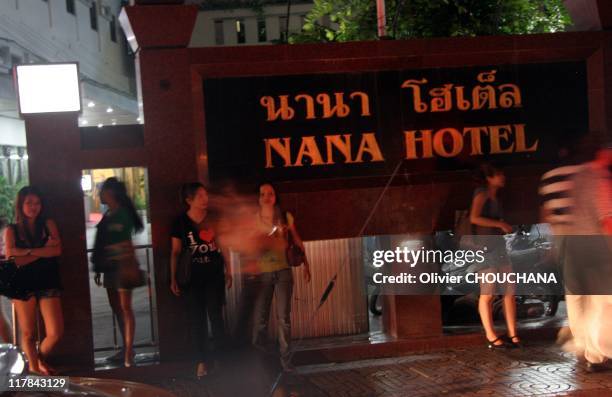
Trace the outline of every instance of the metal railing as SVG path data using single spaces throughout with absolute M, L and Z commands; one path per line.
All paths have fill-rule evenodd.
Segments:
M 146 342 L 135 343 L 134 348 L 145 347 L 156 347 L 158 343 L 157 336 L 155 309 L 155 284 L 154 273 L 152 263 L 152 245 L 146 244 L 144 245 L 135 245 L 136 255 L 139 260 L 141 270 L 145 271 L 146 277 L 146 288 L 139 288 L 134 290 L 132 298 L 134 312 L 140 311 L 144 308 L 140 305 L 145 301 L 147 306 L 144 311 L 148 314 L 149 333 L 150 337 Z M 104 298 L 101 298 L 99 293 L 103 288 L 93 285 L 91 281 L 93 278 L 94 273 L 90 272 L 91 276 L 90 281 L 90 290 L 92 313 L 92 325 L 94 332 L 94 352 L 100 352 L 118 350 L 122 347 L 119 327 L 115 316 L 107 300 L 106 304 L 110 312 L 112 333 L 112 343 L 103 342 L 103 335 L 96 335 L 96 329 L 103 330 L 106 328 L 103 323 L 96 326 L 96 313 L 105 312 L 108 310 L 101 310 Z M 136 331 L 135 340 L 139 339 L 139 333 L 142 337 L 142 329 L 137 326 Z M 94 249 L 87 249 L 88 257 L 90 256 Z M 145 299 L 141 301 L 142 294 L 146 293 Z

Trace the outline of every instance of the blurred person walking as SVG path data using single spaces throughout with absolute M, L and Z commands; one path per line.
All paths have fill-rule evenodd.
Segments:
M 580 138 L 580 131 L 572 130 L 561 135 L 566 139 L 559 142 L 558 156 L 560 165 L 544 173 L 541 178 L 538 192 L 540 196 L 541 205 L 540 210 L 540 220 L 550 226 L 553 243 L 553 249 L 552 253 L 562 276 L 572 276 L 566 266 L 566 257 L 567 241 L 571 238 L 574 213 L 574 176 L 583 169 L 585 160 L 592 157 L 587 147 L 586 137 Z M 562 343 L 566 349 L 575 350 L 576 346 L 570 346 L 573 341 L 567 328 L 563 328 L 559 333 L 558 341 Z M 577 301 L 571 298 L 565 300 L 570 314 L 570 324 L 575 321 L 578 308 L 571 306 Z
M 257 292 L 253 306 L 253 327 L 252 342 L 255 347 L 264 350 L 269 316 L 273 296 L 276 296 L 276 309 L 277 331 L 281 365 L 284 370 L 291 370 L 290 355 L 291 325 L 291 303 L 293 288 L 293 277 L 287 254 L 290 238 L 304 253 L 304 246 L 296 227 L 293 215 L 282 210 L 275 188 L 270 183 L 265 183 L 259 186 L 259 207 L 255 217 L 256 232 L 259 237 L 260 245 L 260 254 L 256 261 L 259 272 L 254 278 L 253 285 Z M 304 255 L 303 269 L 305 279 L 309 283 L 311 276 L 308 261 Z
M 143 231 L 144 225 L 127 193 L 125 185 L 116 178 L 112 177 L 103 182 L 100 192 L 100 201 L 109 207 L 97 227 L 94 250 L 91 260 L 94 265 L 95 281 L 97 285 L 106 288 L 108 298 L 113 314 L 116 318 L 123 340 L 123 350 L 119 353 L 126 367 L 133 367 L 135 354 L 133 347 L 135 331 L 135 319 L 132 307 L 132 289 L 144 285 L 145 281 L 143 272 L 139 269 L 132 240 L 133 233 Z M 103 281 L 100 280 L 103 272 Z
M 51 375 L 55 372 L 46 362 L 50 354 L 63 335 L 64 324 L 61 301 L 61 284 L 58 258 L 62 252 L 60 236 L 55 222 L 46 217 L 46 207 L 41 193 L 34 187 L 26 186 L 18 192 L 15 211 L 15 223 L 5 229 L 5 242 L 6 256 L 14 259 L 18 268 L 14 278 L 13 285 L 20 295 L 13 300 L 20 332 L 21 346 L 27 357 L 30 372 Z M 37 305 L 44 323 L 45 337 L 36 348 L 36 331 Z
M 499 168 L 486 163 L 480 168 L 481 178 L 484 186 L 476 189 L 474 193 L 469 218 L 474 235 L 474 241 L 478 249 L 485 249 L 485 259 L 478 273 L 508 273 L 512 271 L 512 266 L 507 253 L 504 235 L 512 232 L 512 226 L 503 220 L 503 209 L 502 204 L 498 197 L 499 190 L 505 186 L 506 180 L 503 171 Z M 482 283 L 480 287 L 480 295 L 478 305 L 479 314 L 485 331 L 485 335 L 490 349 L 513 347 L 520 347 L 521 340 L 517 333 L 516 322 L 516 304 L 513 285 L 504 285 L 503 307 L 507 328 L 507 336 L 499 336 L 494 328 L 493 307 L 493 302 L 498 286 L 494 283 Z
M 219 353 L 226 348 L 226 335 L 223 314 L 223 307 L 225 303 L 225 287 L 230 288 L 232 284 L 231 272 L 217 244 L 217 233 L 208 208 L 209 198 L 205 187 L 199 182 L 183 184 L 180 194 L 182 202 L 188 209 L 175 220 L 171 233 L 170 288 L 174 295 L 179 296 L 185 291 L 189 299 L 189 308 L 193 333 L 196 343 L 197 359 L 196 376 L 200 378 L 208 374 L 208 367 L 214 360 L 219 358 Z M 208 324 L 210 320 L 214 347 L 210 348 L 208 342 Z
M 566 299 L 568 303 L 568 317 L 578 354 L 583 355 L 587 362 L 587 371 L 592 372 L 612 368 L 610 360 L 612 356 L 612 339 L 609 334 L 612 327 L 612 253 L 612 144 L 598 151 L 594 160 L 586 164 L 572 179 L 574 186 L 573 201 L 574 205 L 571 236 L 566 243 L 566 275 L 564 280 L 567 292 Z

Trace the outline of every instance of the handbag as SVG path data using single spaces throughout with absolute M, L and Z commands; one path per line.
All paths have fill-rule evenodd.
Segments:
M 146 285 L 146 276 L 144 271 L 140 269 L 140 266 L 136 258 L 134 247 L 131 243 L 129 250 L 119 258 L 111 260 L 110 262 L 115 262 L 118 270 L 118 283 L 121 288 L 131 289 L 140 287 Z
M 192 256 L 189 247 L 185 238 L 186 231 L 185 222 L 184 218 L 181 218 L 181 231 L 182 249 L 178 257 L 176 272 L 175 276 L 177 283 L 180 287 L 184 287 L 190 284 L 191 280 Z
M 179 256 L 177 263 L 176 275 L 175 275 L 177 283 L 180 287 L 184 287 L 190 284 L 191 278 L 191 268 L 192 256 L 189 248 L 183 248 Z
M 146 283 L 146 276 L 144 271 L 139 268 L 138 262 L 134 262 L 133 264 L 126 264 L 120 265 L 119 270 L 119 285 L 121 288 L 132 289 L 144 286 Z
M 298 267 L 302 265 L 306 260 L 306 256 L 304 251 L 299 245 L 295 243 L 291 231 L 287 231 L 287 243 L 286 254 L 287 262 L 290 267 Z M 285 220 L 288 225 L 288 217 L 286 212 L 285 214 Z
M 16 290 L 15 279 L 18 269 L 15 263 L 14 259 L 9 258 L 0 260 L 0 294 L 9 298 L 14 298 L 20 294 Z

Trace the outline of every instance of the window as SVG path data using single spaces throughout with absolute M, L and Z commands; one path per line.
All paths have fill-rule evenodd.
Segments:
M 265 19 L 258 19 L 257 23 L 258 35 L 258 42 L 265 42 L 267 41 L 267 37 L 266 24 Z
M 116 43 L 117 41 L 116 21 L 116 19 L 114 15 L 111 18 L 110 23 L 109 21 L 110 37 L 111 41 Z
M 92 2 L 92 3 L 89 10 L 90 14 L 90 25 L 92 30 L 97 31 L 98 29 L 97 5 L 96 2 Z
M 215 33 L 215 44 L 218 45 L 223 45 L 224 43 L 224 38 L 223 21 L 221 20 L 216 20 L 214 21 Z
M 73 15 L 76 15 L 75 6 L 75 0 L 66 0 L 66 8 L 67 12 Z
M 238 44 L 242 44 L 246 42 L 245 27 L 244 20 L 240 19 L 236 21 L 236 26 L 237 42 Z
M 288 35 L 287 29 L 287 25 L 288 19 L 286 16 L 283 16 L 279 17 L 279 26 L 280 32 L 279 36 L 281 42 L 286 43 L 287 41 L 287 33 Z

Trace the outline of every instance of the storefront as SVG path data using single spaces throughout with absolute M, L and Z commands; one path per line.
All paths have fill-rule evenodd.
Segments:
M 179 357 L 191 350 L 189 341 L 176 336 L 186 321 L 180 302 L 170 294 L 166 281 L 170 224 L 179 209 L 177 191 L 182 182 L 201 180 L 218 189 L 230 182 L 238 192 L 250 192 L 262 179 L 277 183 L 285 208 L 295 214 L 302 237 L 307 241 L 315 278 L 310 285 L 297 284 L 293 315 L 295 336 L 328 336 L 361 333 L 368 329 L 363 263 L 367 256 L 363 236 L 390 236 L 390 246 L 453 227 L 455 211 L 468 208 L 472 193 L 470 169 L 483 158 L 504 163 L 509 182 L 505 194 L 508 222 L 515 224 L 538 223 L 537 186 L 541 173 L 556 160 L 557 143 L 564 134 L 605 134 L 612 110 L 605 76 L 611 75 L 610 33 L 603 32 L 518 36 L 395 41 L 296 46 L 187 48 L 197 10 L 187 6 L 128 6 L 120 19 L 137 51 L 140 86 L 145 114 L 144 133 L 107 129 L 94 145 L 67 115 L 48 128 L 42 116 L 27 118 L 31 181 L 51 190 L 66 188 L 49 197 L 64 236 L 80 236 L 65 241 L 66 283 L 75 287 L 66 293 L 67 307 L 67 338 L 83 342 L 63 346 L 64 352 L 86 364 L 91 362 L 92 339 L 90 307 L 81 297 L 87 296 L 84 214 L 68 209 L 83 205 L 79 182 L 85 169 L 144 167 L 147 172 L 159 350 L 162 361 Z M 439 295 L 401 295 L 385 297 L 384 331 L 395 337 L 436 336 L 443 334 Z M 310 317 L 329 281 L 337 274 L 336 284 L 323 311 L 314 322 Z M 62 151 L 66 158 L 52 158 L 55 151 Z

